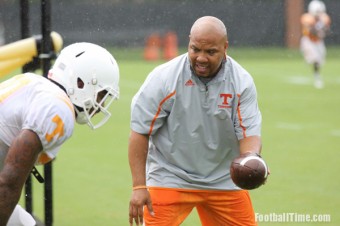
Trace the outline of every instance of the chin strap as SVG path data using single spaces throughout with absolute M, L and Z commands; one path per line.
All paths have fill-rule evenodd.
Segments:
M 40 183 L 44 183 L 45 181 L 41 174 L 39 172 L 36 168 L 35 165 L 32 170 L 31 171 L 31 172 L 38 181 Z
M 47 79 L 56 85 L 60 88 L 67 94 L 67 91 L 66 90 L 62 85 L 55 81 L 49 78 Z

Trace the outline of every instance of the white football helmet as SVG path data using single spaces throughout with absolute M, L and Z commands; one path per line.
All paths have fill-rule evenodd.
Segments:
M 318 15 L 326 12 L 326 7 L 324 3 L 322 1 L 318 0 L 313 0 L 309 3 L 308 8 L 308 12 L 313 15 L 316 16 Z
M 76 123 L 83 124 L 87 123 L 93 130 L 105 124 L 111 115 L 108 108 L 114 100 L 119 99 L 119 69 L 116 61 L 112 55 L 105 49 L 97 45 L 83 42 L 69 45 L 62 50 L 49 73 L 48 78 L 60 84 L 66 91 L 66 92 L 74 106 L 76 113 Z

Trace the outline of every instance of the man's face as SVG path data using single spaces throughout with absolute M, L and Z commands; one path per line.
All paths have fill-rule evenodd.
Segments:
M 218 36 L 202 34 L 196 34 L 190 34 L 190 39 L 188 47 L 188 52 L 192 68 L 197 76 L 206 77 L 214 76 L 216 75 L 225 56 L 227 47 L 228 47 L 228 43 L 225 38 Z

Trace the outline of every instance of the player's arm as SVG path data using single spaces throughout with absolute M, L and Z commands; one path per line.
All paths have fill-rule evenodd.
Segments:
M 143 206 L 146 204 L 151 214 L 153 212 L 152 207 L 150 195 L 145 186 L 146 186 L 146 162 L 148 150 L 148 146 L 149 138 L 147 135 L 140 134 L 134 131 L 131 131 L 130 138 L 129 137 L 128 155 L 132 178 L 133 187 L 138 189 L 134 189 L 130 200 L 129 215 L 129 221 L 130 225 L 133 225 L 133 221 L 135 221 L 136 225 L 142 224 L 143 220 Z
M 261 153 L 262 145 L 261 137 L 259 136 L 249 136 L 244 138 L 239 141 L 240 145 L 240 155 L 245 155 L 251 153 L 259 154 Z
M 22 188 L 27 178 L 33 167 L 38 155 L 42 150 L 42 145 L 40 140 L 36 133 L 30 130 L 23 129 L 19 134 L 14 140 L 11 145 L 9 149 L 6 157 L 4 161 L 4 166 L 0 173 L 0 226 L 5 226 L 11 214 L 19 200 L 21 193 Z

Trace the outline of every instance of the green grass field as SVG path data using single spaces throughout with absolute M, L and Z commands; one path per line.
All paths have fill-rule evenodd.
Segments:
M 325 88 L 320 90 L 314 89 L 311 67 L 305 64 L 298 50 L 274 49 L 246 49 L 230 48 L 229 54 L 246 68 L 253 76 L 257 86 L 259 103 L 263 116 L 263 156 L 269 165 L 271 174 L 266 185 L 251 192 L 255 212 L 260 214 L 281 213 L 312 214 L 330 214 L 331 222 L 274 222 L 259 222 L 259 225 L 335 225 L 340 225 L 340 216 L 337 211 L 340 204 L 340 181 L 337 175 L 340 171 L 339 156 L 337 152 L 340 146 L 340 48 L 333 47 L 329 49 L 327 61 L 322 70 L 325 82 Z M 87 225 L 110 226 L 119 226 L 128 225 L 128 207 L 131 190 L 131 180 L 127 156 L 131 99 L 150 71 L 161 62 L 145 62 L 141 60 L 142 53 L 138 51 L 125 51 L 114 49 L 114 54 L 120 66 L 121 78 L 121 99 L 112 106 L 113 115 L 109 123 L 95 132 L 86 127 L 76 126 L 73 138 L 66 142 L 53 165 L 54 187 L 54 226 L 82 226 Z M 43 197 L 42 186 L 34 181 L 34 213 L 43 220 Z M 196 212 L 194 211 L 182 225 L 187 226 L 200 226 Z M 37 167 L 41 172 L 43 167 Z

